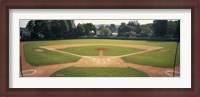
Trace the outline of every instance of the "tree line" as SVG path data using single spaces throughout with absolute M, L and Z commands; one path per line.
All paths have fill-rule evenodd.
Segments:
M 101 25 L 98 27 L 91 23 L 80 24 L 75 25 L 74 20 L 31 20 L 27 23 L 26 28 L 31 33 L 30 38 L 33 39 L 44 38 L 48 39 L 51 38 L 68 39 L 73 38 L 77 38 L 80 36 L 96 36 L 94 35 L 103 36 L 108 36 L 108 37 L 112 35 L 112 33 L 117 33 L 118 35 L 116 36 L 125 37 L 165 37 L 176 38 L 180 36 L 180 20 L 175 21 L 161 20 L 154 20 L 153 23 L 142 25 L 141 25 L 136 21 L 129 21 L 127 24 L 123 22 L 118 27 L 114 24 L 106 25 Z M 22 36 L 21 36 L 22 38 L 24 37 Z
M 118 29 L 118 35 L 120 36 L 129 37 L 133 36 L 138 37 L 160 37 L 164 38 L 162 37 L 172 38 L 176 38 L 180 37 L 180 20 L 175 21 L 161 20 L 154 20 L 153 23 L 142 25 L 138 24 L 140 23 L 131 22 L 131 20 L 128 24 L 124 23 L 121 23 L 121 24 Z
M 26 28 L 31 33 L 30 38 L 32 39 L 47 38 L 45 39 L 54 38 L 66 39 L 73 38 L 78 38 L 76 37 L 86 35 L 88 36 L 92 34 L 93 31 L 93 34 L 96 34 L 96 26 L 91 23 L 82 24 L 78 24 L 76 28 L 76 25 L 74 24 L 74 20 L 31 20 L 27 23 Z M 22 36 L 21 36 L 22 38 L 24 37 Z

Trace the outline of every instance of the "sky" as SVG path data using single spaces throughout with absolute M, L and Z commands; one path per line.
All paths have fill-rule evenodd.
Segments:
M 78 23 L 82 23 L 80 24 L 85 23 L 92 23 L 96 25 L 99 24 L 114 24 L 119 25 L 123 22 L 128 23 L 130 21 L 135 21 L 133 20 L 75 20 L 75 24 L 77 25 Z M 141 24 L 140 25 L 144 24 L 153 23 L 153 20 L 139 20 L 137 21 Z M 29 23 L 27 22 L 31 20 L 20 20 L 20 27 L 26 27 L 26 24 Z
M 130 20 L 75 20 L 75 24 L 77 25 L 79 23 L 83 24 L 81 23 L 87 23 L 100 24 L 115 24 L 119 25 L 123 22 L 127 24 L 129 21 L 132 21 Z M 153 23 L 153 20 L 139 20 L 137 21 L 141 24 Z M 133 19 L 133 21 L 134 21 L 134 20 Z
M 22 28 L 26 27 L 26 24 L 29 23 L 27 22 L 31 20 L 20 20 L 19 23 L 20 27 L 24 27 Z

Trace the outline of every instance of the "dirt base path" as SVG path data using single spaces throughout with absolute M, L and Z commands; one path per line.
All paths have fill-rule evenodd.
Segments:
M 99 56 L 104 56 L 104 51 L 102 50 L 99 51 Z
M 143 51 L 137 52 L 123 55 L 117 56 L 112 56 L 115 57 L 124 57 L 132 55 L 140 54 L 144 53 L 158 50 L 163 49 L 163 47 L 147 46 L 135 45 L 119 44 L 66 44 L 68 45 L 64 44 L 66 45 L 58 45 L 44 46 L 40 46 L 40 48 L 41 48 L 57 52 L 61 53 L 66 54 L 72 55 L 80 57 L 84 57 L 84 56 L 76 54 L 70 53 L 71 52 L 66 52 L 58 50 L 56 49 L 61 49 L 65 48 L 74 47 L 89 46 L 102 45 L 115 46 L 124 47 L 135 48 L 145 50 Z
M 166 73 L 169 71 L 173 71 L 173 68 L 166 68 L 156 67 L 144 65 L 135 64 L 131 63 L 124 63 L 130 67 L 140 70 L 146 72 L 149 76 L 154 77 L 167 77 L 171 76 Z M 181 65 L 177 66 L 175 70 L 176 72 L 180 72 L 180 66 Z M 176 76 L 180 76 L 180 74 L 176 74 Z
M 168 71 L 173 70 L 173 68 L 163 68 L 150 66 L 135 64 L 130 63 L 126 63 L 120 58 L 124 56 L 122 55 L 123 56 L 103 56 L 103 51 L 99 53 L 101 55 L 97 56 L 84 56 L 67 52 L 56 50 L 57 49 L 69 47 L 80 46 L 86 46 L 82 44 L 78 45 L 79 44 L 73 45 L 64 45 L 48 46 L 41 46 L 41 48 L 65 54 L 81 57 L 81 58 L 79 61 L 71 63 L 56 64 L 52 65 L 44 66 L 32 66 L 28 63 L 25 60 L 23 47 L 23 43 L 20 43 L 20 50 L 22 63 L 22 67 L 23 71 L 29 70 L 33 70 L 37 71 L 33 74 L 29 75 L 25 75 L 23 76 L 36 77 L 48 77 L 55 72 L 63 68 L 72 67 L 70 66 L 79 67 L 116 67 L 121 68 L 130 67 L 146 72 L 149 76 L 156 77 L 169 77 L 169 75 L 165 72 Z M 139 46 L 139 47 L 127 45 L 111 45 L 114 46 L 121 46 L 138 48 L 146 50 L 142 52 L 136 52 L 136 54 L 141 53 L 149 52 L 150 51 L 162 49 L 161 47 L 157 47 Z M 176 66 L 176 71 L 180 72 L 180 66 Z M 126 54 L 128 55 L 124 55 L 125 56 L 129 56 L 131 54 Z M 100 45 L 104 45 L 106 44 L 102 44 Z M 89 43 L 88 46 L 90 45 Z

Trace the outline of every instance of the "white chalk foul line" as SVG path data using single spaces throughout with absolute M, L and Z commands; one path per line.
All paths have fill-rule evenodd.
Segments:
M 31 69 L 27 70 L 23 70 L 22 72 L 23 76 L 29 76 L 35 74 L 37 71 L 34 69 Z M 23 74 L 26 73 L 27 73 L 28 71 L 28 74 Z
M 169 76 L 173 76 L 173 73 L 178 74 L 180 74 L 180 72 L 176 71 L 168 70 L 170 71 L 165 71 L 165 75 L 166 74 Z
M 92 58 L 94 58 L 94 57 L 89 56 L 85 56 L 81 55 L 68 52 L 58 50 L 53 48 L 43 47 L 41 45 L 40 49 L 41 48 L 53 51 L 57 52 L 71 55 L 79 57 L 91 58 L 94 60 L 97 60 Z M 129 56 L 133 55 L 140 54 L 153 51 L 158 50 L 164 48 L 162 47 L 156 47 L 158 48 L 148 49 L 144 51 L 137 52 L 123 55 L 117 56 L 109 57 L 110 59 L 113 58 L 117 58 Z M 98 63 L 100 63 L 99 61 Z
M 154 49 L 150 49 L 143 51 L 132 53 L 118 56 L 111 57 L 109 58 L 113 58 L 124 57 L 133 55 L 140 54 L 148 52 L 155 51 L 163 48 L 161 47 Z

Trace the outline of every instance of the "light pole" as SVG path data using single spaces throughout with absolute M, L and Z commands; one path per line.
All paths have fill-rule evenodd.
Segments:
M 180 36 L 179 36 L 176 47 L 175 57 L 174 60 L 173 73 L 173 77 L 175 77 L 175 70 L 176 62 L 177 58 L 176 60 L 177 56 L 177 55 L 179 44 L 180 40 Z
M 22 68 L 21 59 L 21 55 L 20 58 L 20 72 L 22 77 L 23 77 Z

